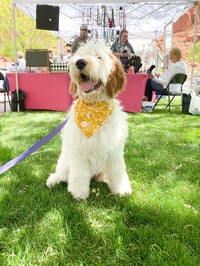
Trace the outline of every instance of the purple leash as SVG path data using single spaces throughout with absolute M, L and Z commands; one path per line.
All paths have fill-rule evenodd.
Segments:
M 1 174 L 8 170 L 19 163 L 19 162 L 23 160 L 30 155 L 35 151 L 38 149 L 52 138 L 62 129 L 67 122 L 68 120 L 68 118 L 64 121 L 56 128 L 43 138 L 28 149 L 13 159 L 9 161 L 5 164 L 0 167 L 0 174 Z

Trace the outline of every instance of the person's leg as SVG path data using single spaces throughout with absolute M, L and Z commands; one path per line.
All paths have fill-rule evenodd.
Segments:
M 148 78 L 146 84 L 145 91 L 144 96 L 145 94 L 145 100 L 151 101 L 152 97 L 152 91 L 153 89 L 151 83 L 152 79 L 150 78 Z
M 162 85 L 155 80 L 153 78 L 151 81 L 151 86 L 153 91 L 160 92 L 161 90 L 161 92 L 165 90 L 166 89 L 162 86 L 164 85 Z
M 148 78 L 147 81 L 145 89 L 145 93 L 144 94 L 146 98 L 147 96 L 147 100 L 150 101 L 152 100 L 152 91 L 156 91 L 157 92 L 165 90 L 165 88 L 159 83 L 155 80 L 150 78 Z
M 165 88 L 159 83 L 155 80 L 150 78 L 147 81 L 145 89 L 145 97 L 147 97 L 149 102 L 150 101 L 152 100 L 152 91 L 161 92 L 165 90 Z

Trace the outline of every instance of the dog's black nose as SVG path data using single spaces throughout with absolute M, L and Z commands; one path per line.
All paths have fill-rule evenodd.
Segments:
M 84 59 L 80 59 L 76 61 L 76 65 L 79 70 L 83 69 L 87 64 L 87 63 Z

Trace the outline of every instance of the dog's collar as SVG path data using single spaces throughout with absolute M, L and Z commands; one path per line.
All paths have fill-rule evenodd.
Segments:
M 112 113 L 114 109 L 114 103 L 113 99 L 110 103 L 105 102 L 95 103 L 86 103 L 82 100 L 79 99 L 76 103 L 74 107 L 74 111 L 73 114 L 76 122 L 78 126 L 84 134 L 85 136 L 89 137 L 93 135 L 106 121 L 108 118 Z

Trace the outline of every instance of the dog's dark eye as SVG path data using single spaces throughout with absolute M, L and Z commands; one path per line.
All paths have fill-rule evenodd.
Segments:
M 99 56 L 96 57 L 100 60 L 103 59 Z

